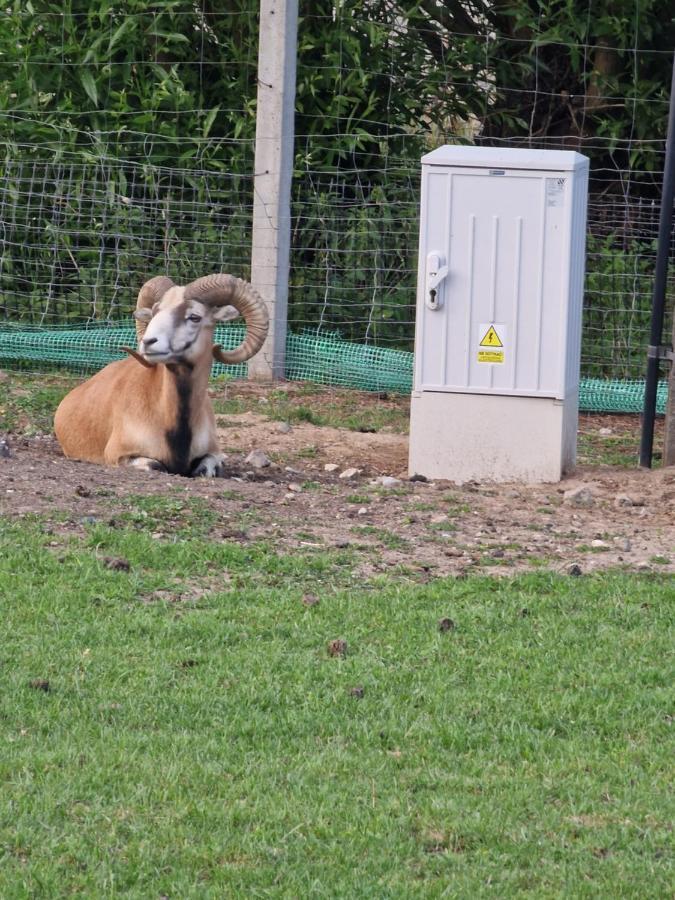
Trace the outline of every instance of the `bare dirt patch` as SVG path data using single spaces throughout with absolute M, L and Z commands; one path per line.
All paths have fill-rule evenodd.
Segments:
M 557 485 L 419 483 L 406 479 L 407 436 L 384 428 L 375 433 L 297 422 L 287 428 L 257 412 L 222 413 L 221 442 L 228 455 L 228 478 L 213 480 L 194 480 L 128 469 L 109 469 L 65 459 L 51 435 L 9 436 L 11 457 L 0 459 L 0 514 L 11 518 L 37 514 L 49 519 L 56 547 L 67 534 L 81 532 L 98 523 L 115 525 L 148 498 L 172 499 L 180 510 L 181 501 L 199 502 L 210 514 L 205 526 L 209 539 L 243 543 L 264 539 L 283 552 L 313 552 L 348 547 L 355 553 L 358 571 L 363 575 L 398 570 L 422 578 L 479 571 L 503 574 L 543 568 L 582 573 L 614 567 L 656 572 L 675 573 L 675 469 L 639 470 L 630 460 L 638 441 L 637 417 L 582 416 L 580 423 L 581 464 L 574 476 Z M 254 471 L 244 461 L 253 448 L 261 448 L 272 460 L 272 466 Z M 370 405 L 398 403 L 404 415 L 406 400 L 358 395 L 361 412 Z M 159 540 L 173 539 L 177 519 L 158 523 L 154 535 Z M 595 465 L 584 462 L 607 454 L 607 447 L 618 455 L 620 465 Z M 336 395 L 327 391 L 312 396 L 314 408 L 333 402 Z M 339 479 L 339 473 L 352 466 L 361 472 L 349 480 Z M 384 474 L 400 480 L 387 488 L 376 482 Z M 325 472 L 327 462 L 338 466 L 334 473 Z
M 406 435 L 387 433 L 365 433 L 326 426 L 319 427 L 305 422 L 294 424 L 287 433 L 280 431 L 280 423 L 267 420 L 263 415 L 248 412 L 219 418 L 228 422 L 226 427 L 217 429 L 223 448 L 246 454 L 251 450 L 262 447 L 274 462 L 288 464 L 302 463 L 305 469 L 313 471 L 320 470 L 327 463 L 336 463 L 343 469 L 351 467 L 359 468 L 372 474 L 391 474 L 406 477 L 408 443 Z

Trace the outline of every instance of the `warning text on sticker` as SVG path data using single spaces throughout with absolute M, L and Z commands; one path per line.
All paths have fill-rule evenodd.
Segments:
M 504 364 L 504 351 L 502 350 L 485 351 L 480 350 L 477 358 L 479 363 Z

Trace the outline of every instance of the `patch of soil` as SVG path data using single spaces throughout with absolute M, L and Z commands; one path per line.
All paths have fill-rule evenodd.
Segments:
M 372 474 L 391 474 L 406 477 L 408 448 L 408 436 L 389 433 L 365 433 L 326 426 L 318 427 L 309 423 L 294 424 L 288 432 L 279 431 L 279 422 L 271 422 L 262 415 L 247 412 L 240 414 L 218 417 L 220 422 L 227 421 L 227 426 L 218 429 L 221 446 L 227 450 L 246 454 L 256 448 L 261 448 L 276 462 L 290 464 L 301 462 L 306 469 L 313 470 L 322 469 L 325 463 L 336 462 L 342 469 L 356 467 Z
M 132 469 L 111 469 L 65 459 L 52 436 L 10 437 L 11 457 L 0 459 L 0 514 L 13 518 L 37 513 L 50 519 L 56 548 L 60 535 L 83 532 L 98 521 L 106 525 L 134 507 L 134 497 L 200 498 L 214 514 L 208 537 L 215 541 L 269 541 L 282 552 L 349 548 L 354 551 L 358 572 L 365 577 L 376 572 L 405 571 L 422 580 L 442 575 L 475 572 L 510 574 L 545 567 L 568 573 L 576 564 L 583 573 L 615 567 L 654 572 L 675 572 L 675 468 L 647 470 L 601 465 L 584 465 L 559 485 L 412 483 L 406 479 L 407 443 L 406 435 L 356 432 L 301 423 L 285 432 L 258 413 L 225 416 L 228 425 L 220 430 L 221 443 L 228 456 L 227 479 L 188 479 Z M 579 434 L 592 443 L 607 433 L 637 447 L 637 417 L 582 416 Z M 274 461 L 271 467 L 253 471 L 243 462 L 250 449 L 260 448 Z M 388 488 L 375 482 L 378 475 L 398 476 L 400 482 Z M 339 473 L 350 466 L 362 473 L 348 480 L 339 479 Z M 586 487 L 573 503 L 564 493 Z M 169 524 L 155 539 L 171 540 Z M 323 469 L 327 462 L 339 466 L 332 474 Z

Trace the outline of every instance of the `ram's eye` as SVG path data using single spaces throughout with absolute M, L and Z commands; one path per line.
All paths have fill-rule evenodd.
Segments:
M 202 316 L 199 315 L 195 313 L 191 313 L 187 318 L 189 322 L 190 321 L 196 323 L 200 322 L 202 320 Z

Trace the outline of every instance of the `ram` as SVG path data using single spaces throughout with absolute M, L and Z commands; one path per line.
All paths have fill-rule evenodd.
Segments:
M 110 466 L 132 466 L 187 476 L 221 476 L 224 458 L 218 445 L 214 413 L 208 393 L 208 382 L 213 358 L 227 364 L 241 363 L 259 352 L 268 331 L 268 315 L 264 302 L 250 284 L 227 274 L 204 276 L 185 286 L 179 286 L 163 275 L 146 282 L 139 292 L 135 315 L 139 348 L 123 348 L 130 356 L 110 364 L 66 395 L 56 411 L 54 425 L 56 436 L 66 457 Z M 235 350 L 225 351 L 212 343 L 215 324 L 242 315 L 246 324 L 245 338 Z

